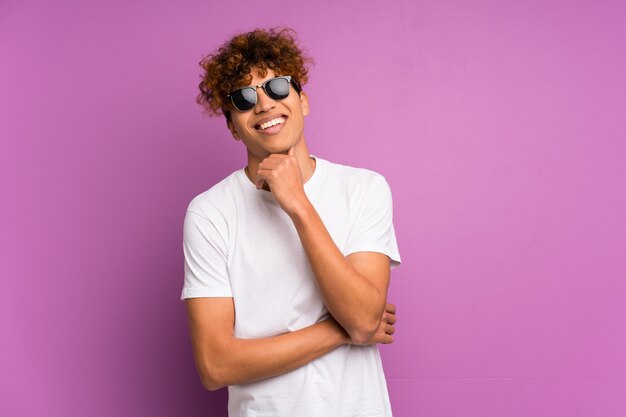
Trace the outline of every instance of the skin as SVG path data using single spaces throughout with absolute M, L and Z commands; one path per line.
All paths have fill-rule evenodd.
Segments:
M 314 174 L 315 162 L 309 156 L 304 135 L 304 118 L 309 112 L 308 98 L 304 90 L 299 96 L 292 86 L 290 96 L 275 102 L 259 87 L 256 107 L 246 112 L 232 111 L 228 127 L 234 137 L 246 146 L 248 157 L 247 174 L 260 192 L 271 192 L 280 206 L 292 219 L 315 275 L 316 280 L 332 318 L 297 331 L 272 337 L 256 339 L 239 339 L 234 337 L 235 314 L 232 298 L 193 298 L 186 301 L 195 362 L 203 385 L 210 391 L 228 385 L 250 382 L 285 373 L 304 365 L 338 347 L 346 344 L 369 345 L 379 343 L 392 343 L 396 318 L 395 305 L 386 303 L 390 271 L 388 256 L 375 252 L 357 252 L 345 257 L 337 247 L 304 191 L 304 183 Z M 274 135 L 265 135 L 254 128 L 260 120 L 280 114 L 287 115 L 287 120 L 281 131 Z M 257 85 L 278 75 L 271 70 L 263 77 L 253 68 L 251 85 Z

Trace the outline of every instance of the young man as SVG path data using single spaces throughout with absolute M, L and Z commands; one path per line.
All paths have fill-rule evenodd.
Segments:
M 336 164 L 309 154 L 304 136 L 304 118 L 309 112 L 309 100 L 301 86 L 307 82 L 307 58 L 302 54 L 289 30 L 258 30 L 238 35 L 200 63 L 205 70 L 198 101 L 214 114 L 224 113 L 231 135 L 245 144 L 249 163 L 190 201 L 184 223 L 185 280 L 181 299 L 185 298 L 196 366 L 203 385 L 210 390 L 229 386 L 229 416 L 339 417 L 392 415 L 386 384 L 377 344 L 393 342 L 395 307 L 386 303 L 390 269 L 401 264 L 392 221 L 392 201 L 389 187 L 383 176 L 372 171 Z

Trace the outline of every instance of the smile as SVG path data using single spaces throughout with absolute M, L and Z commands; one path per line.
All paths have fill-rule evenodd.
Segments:
M 282 116 L 280 116 L 273 119 L 263 123 L 255 126 L 255 129 L 263 131 L 269 128 L 280 124 L 284 124 L 286 122 L 286 118 Z

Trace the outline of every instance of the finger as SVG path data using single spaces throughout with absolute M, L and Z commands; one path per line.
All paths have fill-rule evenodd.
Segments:
M 274 160 L 265 161 L 260 164 L 257 169 L 258 170 L 273 172 L 284 172 L 283 170 L 289 169 L 290 160 L 286 159 L 272 159 Z
M 267 158 L 264 159 L 264 161 L 275 160 L 283 160 L 288 158 L 288 152 L 283 152 L 285 153 L 274 153 L 270 154 Z
M 396 306 L 394 304 L 388 303 L 386 305 L 386 311 L 391 313 L 394 314 L 396 313 Z
M 395 327 L 391 325 L 387 325 L 385 329 L 385 333 L 389 335 L 393 335 L 395 332 Z
M 275 179 L 280 177 L 281 175 L 280 171 L 278 170 L 264 169 L 258 169 L 257 172 L 257 179 L 262 179 L 270 183 Z
M 258 190 L 259 189 L 264 185 L 264 183 L 268 181 L 270 171 L 260 172 L 262 170 L 257 170 L 257 172 L 254 178 L 254 182 Z
M 273 159 L 266 159 L 260 163 L 257 168 L 257 170 L 260 169 L 266 169 L 271 170 L 276 168 L 281 162 L 281 160 Z
M 384 318 L 383 316 L 384 321 L 385 321 L 390 324 L 395 324 L 397 320 L 395 315 L 389 314 L 385 314 Z
M 270 175 L 274 173 L 275 173 L 276 169 L 275 169 L 264 167 L 259 166 L 257 170 L 256 176 L 265 178 Z

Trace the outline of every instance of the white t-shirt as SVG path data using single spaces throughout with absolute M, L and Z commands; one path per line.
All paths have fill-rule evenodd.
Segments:
M 185 277 L 181 299 L 200 297 L 233 297 L 236 315 L 234 333 L 237 338 L 261 338 L 298 330 L 328 318 L 329 314 L 293 222 L 267 190 L 257 190 L 242 168 L 194 198 L 189 205 L 184 222 Z M 256 382 L 229 386 L 229 417 L 388 417 L 392 415 L 382 364 L 377 346 L 344 345 L 293 371 Z M 373 171 L 336 164 L 310 155 L 316 159 L 316 169 L 304 186 L 305 191 L 337 246 L 345 256 L 359 251 L 374 251 L 389 255 L 392 269 L 401 264 L 392 221 L 392 198 L 390 188 L 384 177 Z

